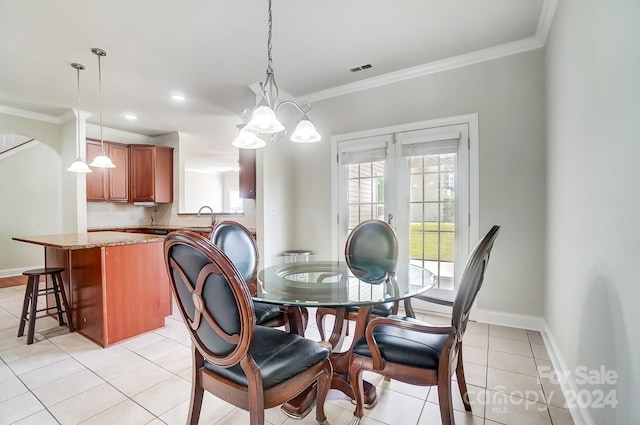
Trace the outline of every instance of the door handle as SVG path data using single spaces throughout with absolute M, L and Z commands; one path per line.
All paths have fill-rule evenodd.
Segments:
M 393 214 L 389 213 L 388 216 L 387 224 L 392 225 L 392 221 L 394 217 Z

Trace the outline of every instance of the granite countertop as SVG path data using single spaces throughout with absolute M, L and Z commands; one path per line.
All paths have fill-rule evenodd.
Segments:
M 158 242 L 163 242 L 165 237 L 161 235 L 154 235 L 134 233 L 103 231 L 96 231 L 96 232 L 65 234 L 35 236 L 17 237 L 12 237 L 13 240 L 61 249 L 72 250 L 98 247 L 113 246 Z

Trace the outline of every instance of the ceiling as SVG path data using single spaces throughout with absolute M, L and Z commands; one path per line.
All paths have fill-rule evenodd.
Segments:
M 263 80 L 266 66 L 267 22 L 267 0 L 105 0 L 0 0 L 0 105 L 60 117 L 76 106 L 76 72 L 69 64 L 76 61 L 87 66 L 81 73 L 81 109 L 92 112 L 89 123 L 99 123 L 98 59 L 90 50 L 96 46 L 108 52 L 102 60 L 104 126 L 149 135 L 178 131 L 188 134 L 190 155 L 202 159 L 235 153 L 230 143 L 237 133 L 241 110 L 252 105 L 255 95 L 250 87 Z M 486 55 L 502 55 L 530 49 L 546 37 L 547 0 L 402 0 L 273 0 L 273 65 L 280 90 L 296 99 L 313 101 L 424 73 L 457 59 L 456 63 L 479 61 Z M 355 73 L 349 69 L 370 63 L 373 68 Z M 172 101 L 171 94 L 181 93 L 187 98 L 182 102 Z M 125 113 L 136 114 L 137 121 L 126 120 Z

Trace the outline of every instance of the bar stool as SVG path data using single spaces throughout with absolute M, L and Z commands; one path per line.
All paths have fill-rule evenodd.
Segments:
M 18 337 L 23 336 L 25 325 L 28 321 L 28 330 L 27 345 L 32 344 L 34 339 L 35 325 L 35 319 L 48 316 L 47 313 L 36 317 L 36 313 L 44 311 L 55 310 L 57 314 L 59 323 L 63 327 L 65 324 L 62 313 L 66 313 L 69 331 L 73 332 L 74 330 L 69 307 L 62 280 L 61 273 L 65 269 L 58 267 L 26 270 L 23 275 L 28 276 L 28 280 L 27 284 L 18 333 Z M 37 309 L 38 296 L 52 294 L 55 296 L 56 305 L 54 306 L 41 309 Z M 39 288 L 40 276 L 44 276 L 51 275 L 52 287 Z

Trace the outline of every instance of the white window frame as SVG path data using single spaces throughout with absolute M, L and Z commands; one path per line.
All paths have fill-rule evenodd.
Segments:
M 393 134 L 461 124 L 468 126 L 468 138 L 469 170 L 469 213 L 468 244 L 469 250 L 474 246 L 479 237 L 479 150 L 478 113 L 469 114 L 411 123 L 337 135 L 332 136 L 331 141 L 332 169 L 331 173 L 332 197 L 331 206 L 332 218 L 332 257 L 339 260 L 344 253 L 340 247 L 340 237 L 338 221 L 345 218 L 340 216 L 340 185 L 339 144 L 346 141 L 361 139 L 374 140 L 381 137 L 389 137 Z M 466 142 L 461 139 L 461 143 Z M 388 175 L 387 170 L 384 175 Z

